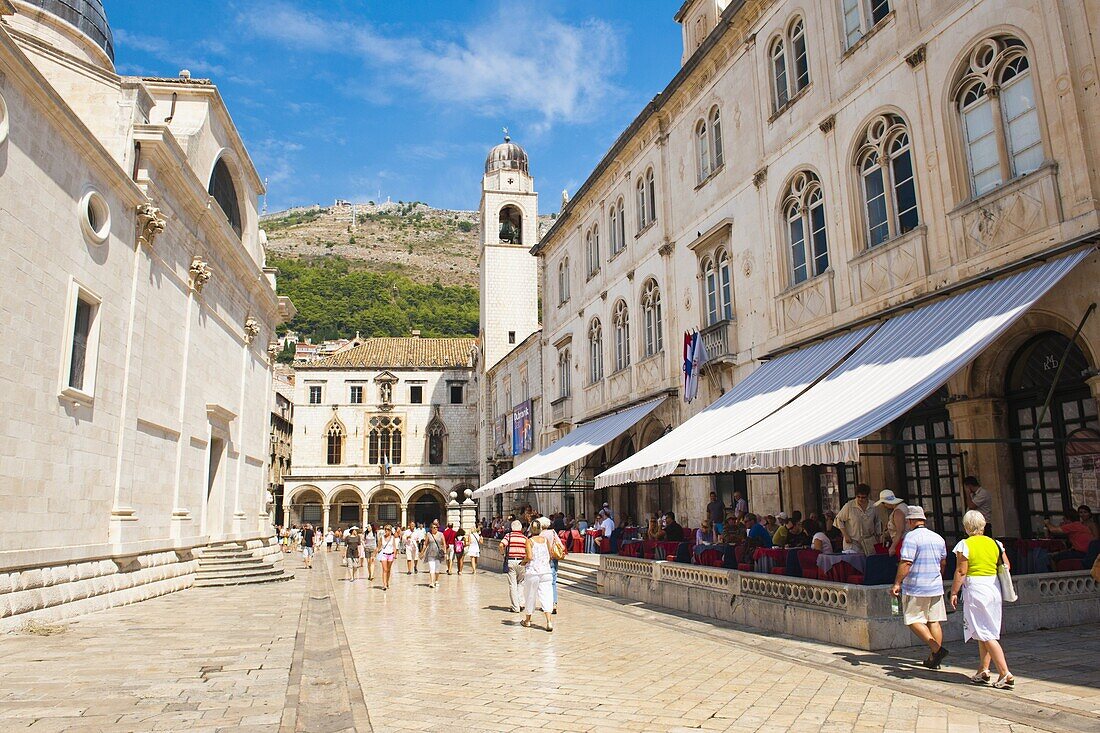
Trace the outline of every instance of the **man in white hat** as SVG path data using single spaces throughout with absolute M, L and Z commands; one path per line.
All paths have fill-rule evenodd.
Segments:
M 942 575 L 947 554 L 945 540 L 925 526 L 926 516 L 922 506 L 909 506 L 906 515 L 909 529 L 902 543 L 897 574 L 890 593 L 896 597 L 904 591 L 900 601 L 904 622 L 917 637 L 930 648 L 930 656 L 921 663 L 931 669 L 938 669 L 949 651 L 943 645 L 942 624 L 947 618 L 943 595 L 944 588 Z
M 900 550 L 902 541 L 907 531 L 907 505 L 889 489 L 885 489 L 880 492 L 879 500 L 875 502 L 875 507 L 884 513 L 881 518 L 883 529 L 883 543 L 887 548 L 889 554 L 897 555 Z

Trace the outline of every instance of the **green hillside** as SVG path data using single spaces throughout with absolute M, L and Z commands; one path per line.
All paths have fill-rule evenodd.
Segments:
M 401 275 L 381 273 L 371 269 L 368 263 L 332 255 L 314 259 L 292 259 L 269 255 L 267 265 L 279 268 L 278 292 L 291 298 L 298 311 L 296 318 L 284 327 L 316 341 L 351 336 L 358 332 L 365 337 L 408 335 L 412 329 L 419 329 L 424 337 L 459 336 L 475 336 L 478 330 L 479 308 L 477 289 L 466 285 L 421 284 Z

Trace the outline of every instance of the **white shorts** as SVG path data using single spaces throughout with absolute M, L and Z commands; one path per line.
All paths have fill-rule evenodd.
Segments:
M 436 560 L 428 560 L 428 570 L 430 574 L 438 574 L 439 570 L 440 561 Z
M 416 545 L 412 543 L 405 546 L 405 554 L 407 561 L 415 562 L 417 560 L 418 556 Z
M 314 547 L 302 547 L 302 554 L 304 558 L 308 558 L 312 556 L 314 552 Z
M 947 618 L 946 608 L 943 595 L 925 597 L 904 595 L 902 609 L 905 625 L 917 623 L 946 622 Z

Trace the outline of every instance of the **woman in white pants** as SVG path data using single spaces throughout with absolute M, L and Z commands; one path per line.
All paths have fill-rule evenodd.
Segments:
M 524 590 L 525 588 L 525 618 L 520 624 L 525 627 L 531 627 L 531 619 L 537 603 L 541 608 L 545 617 L 547 632 L 553 632 L 553 626 L 551 615 L 553 608 L 553 596 L 552 573 L 550 562 L 551 558 L 547 538 L 538 534 L 527 539 L 526 546 Z M 533 527 L 539 528 L 537 521 Z M 540 531 L 533 528 L 533 532 Z

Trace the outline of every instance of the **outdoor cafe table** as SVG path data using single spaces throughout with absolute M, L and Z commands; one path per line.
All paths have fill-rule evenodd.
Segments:
M 754 571 L 758 573 L 770 573 L 773 568 L 777 565 L 785 565 L 788 551 L 783 548 L 758 548 L 753 555 L 754 565 Z
M 834 565 L 843 562 L 848 564 L 861 574 L 866 573 L 866 564 L 867 560 L 866 555 L 859 553 L 819 553 L 817 560 L 817 565 L 823 577 L 831 570 Z

